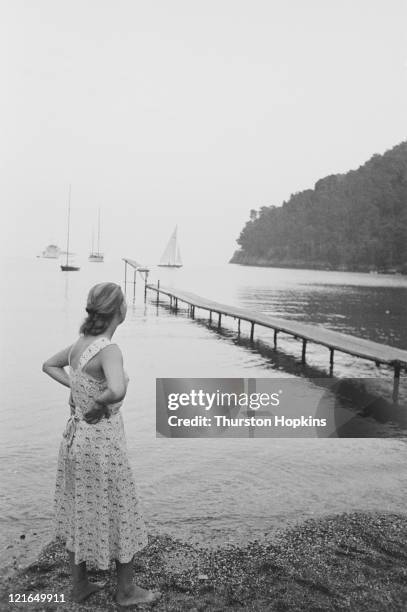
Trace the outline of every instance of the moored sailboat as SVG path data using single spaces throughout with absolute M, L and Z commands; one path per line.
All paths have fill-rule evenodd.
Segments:
M 159 265 L 160 267 L 164 267 L 179 268 L 183 266 L 178 242 L 177 233 L 177 226 L 176 226 L 161 257 Z
M 67 234 L 67 240 L 66 257 L 66 261 L 64 265 L 61 265 L 61 270 L 64 271 L 78 271 L 80 268 L 76 266 L 71 265 L 69 262 L 69 252 L 70 230 L 70 214 L 71 192 L 71 184 L 69 187 L 68 207 L 68 211 Z
M 98 231 L 97 246 L 97 250 L 95 251 L 94 252 L 93 235 L 92 233 L 92 249 L 88 259 L 91 262 L 100 263 L 104 261 L 104 257 L 103 253 L 100 252 L 100 209 L 99 207 L 98 216 Z

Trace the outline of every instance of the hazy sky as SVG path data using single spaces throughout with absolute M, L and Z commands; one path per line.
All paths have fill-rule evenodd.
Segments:
M 376 152 L 381 153 L 406 138 L 407 81 L 406 12 L 403 0 L 1 0 L 0 7 L 0 53 L 2 94 L 0 98 L 0 195 L 2 206 L 2 252 L 36 256 L 50 241 L 65 246 L 68 185 L 72 183 L 72 249 L 85 258 L 89 252 L 98 206 L 102 207 L 102 246 L 108 257 L 130 256 L 146 263 L 156 263 L 176 222 L 179 227 L 182 254 L 186 262 L 228 260 L 236 247 L 235 241 L 252 208 L 280 203 L 292 193 L 312 186 L 320 177 L 358 167 Z

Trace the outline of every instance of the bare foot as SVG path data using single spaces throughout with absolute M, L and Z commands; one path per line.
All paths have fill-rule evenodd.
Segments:
M 78 585 L 71 590 L 72 598 L 75 602 L 79 602 L 83 601 L 87 598 L 92 594 L 99 591 L 104 588 L 105 585 L 100 583 L 93 583 L 87 582 Z
M 161 593 L 158 591 L 153 591 L 145 589 L 133 584 L 129 590 L 123 591 L 118 591 L 116 598 L 116 602 L 122 606 L 130 606 L 140 604 L 147 604 L 152 603 L 156 601 L 161 597 Z

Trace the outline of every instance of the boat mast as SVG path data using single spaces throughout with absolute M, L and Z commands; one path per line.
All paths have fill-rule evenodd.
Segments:
M 98 233 L 97 250 L 98 255 L 100 252 L 100 208 L 99 206 L 98 213 Z
M 67 238 L 66 261 L 66 265 L 68 265 L 69 246 L 70 232 L 70 214 L 71 194 L 71 183 L 69 186 L 68 205 L 68 221 Z

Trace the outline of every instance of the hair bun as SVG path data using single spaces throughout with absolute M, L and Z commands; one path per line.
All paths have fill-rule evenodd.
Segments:
M 88 295 L 85 308 L 87 316 L 80 328 L 80 333 L 86 335 L 100 335 L 106 330 L 116 314 L 121 313 L 120 309 L 124 300 L 124 296 L 120 286 L 114 283 L 107 282 L 100 283 L 91 288 Z

